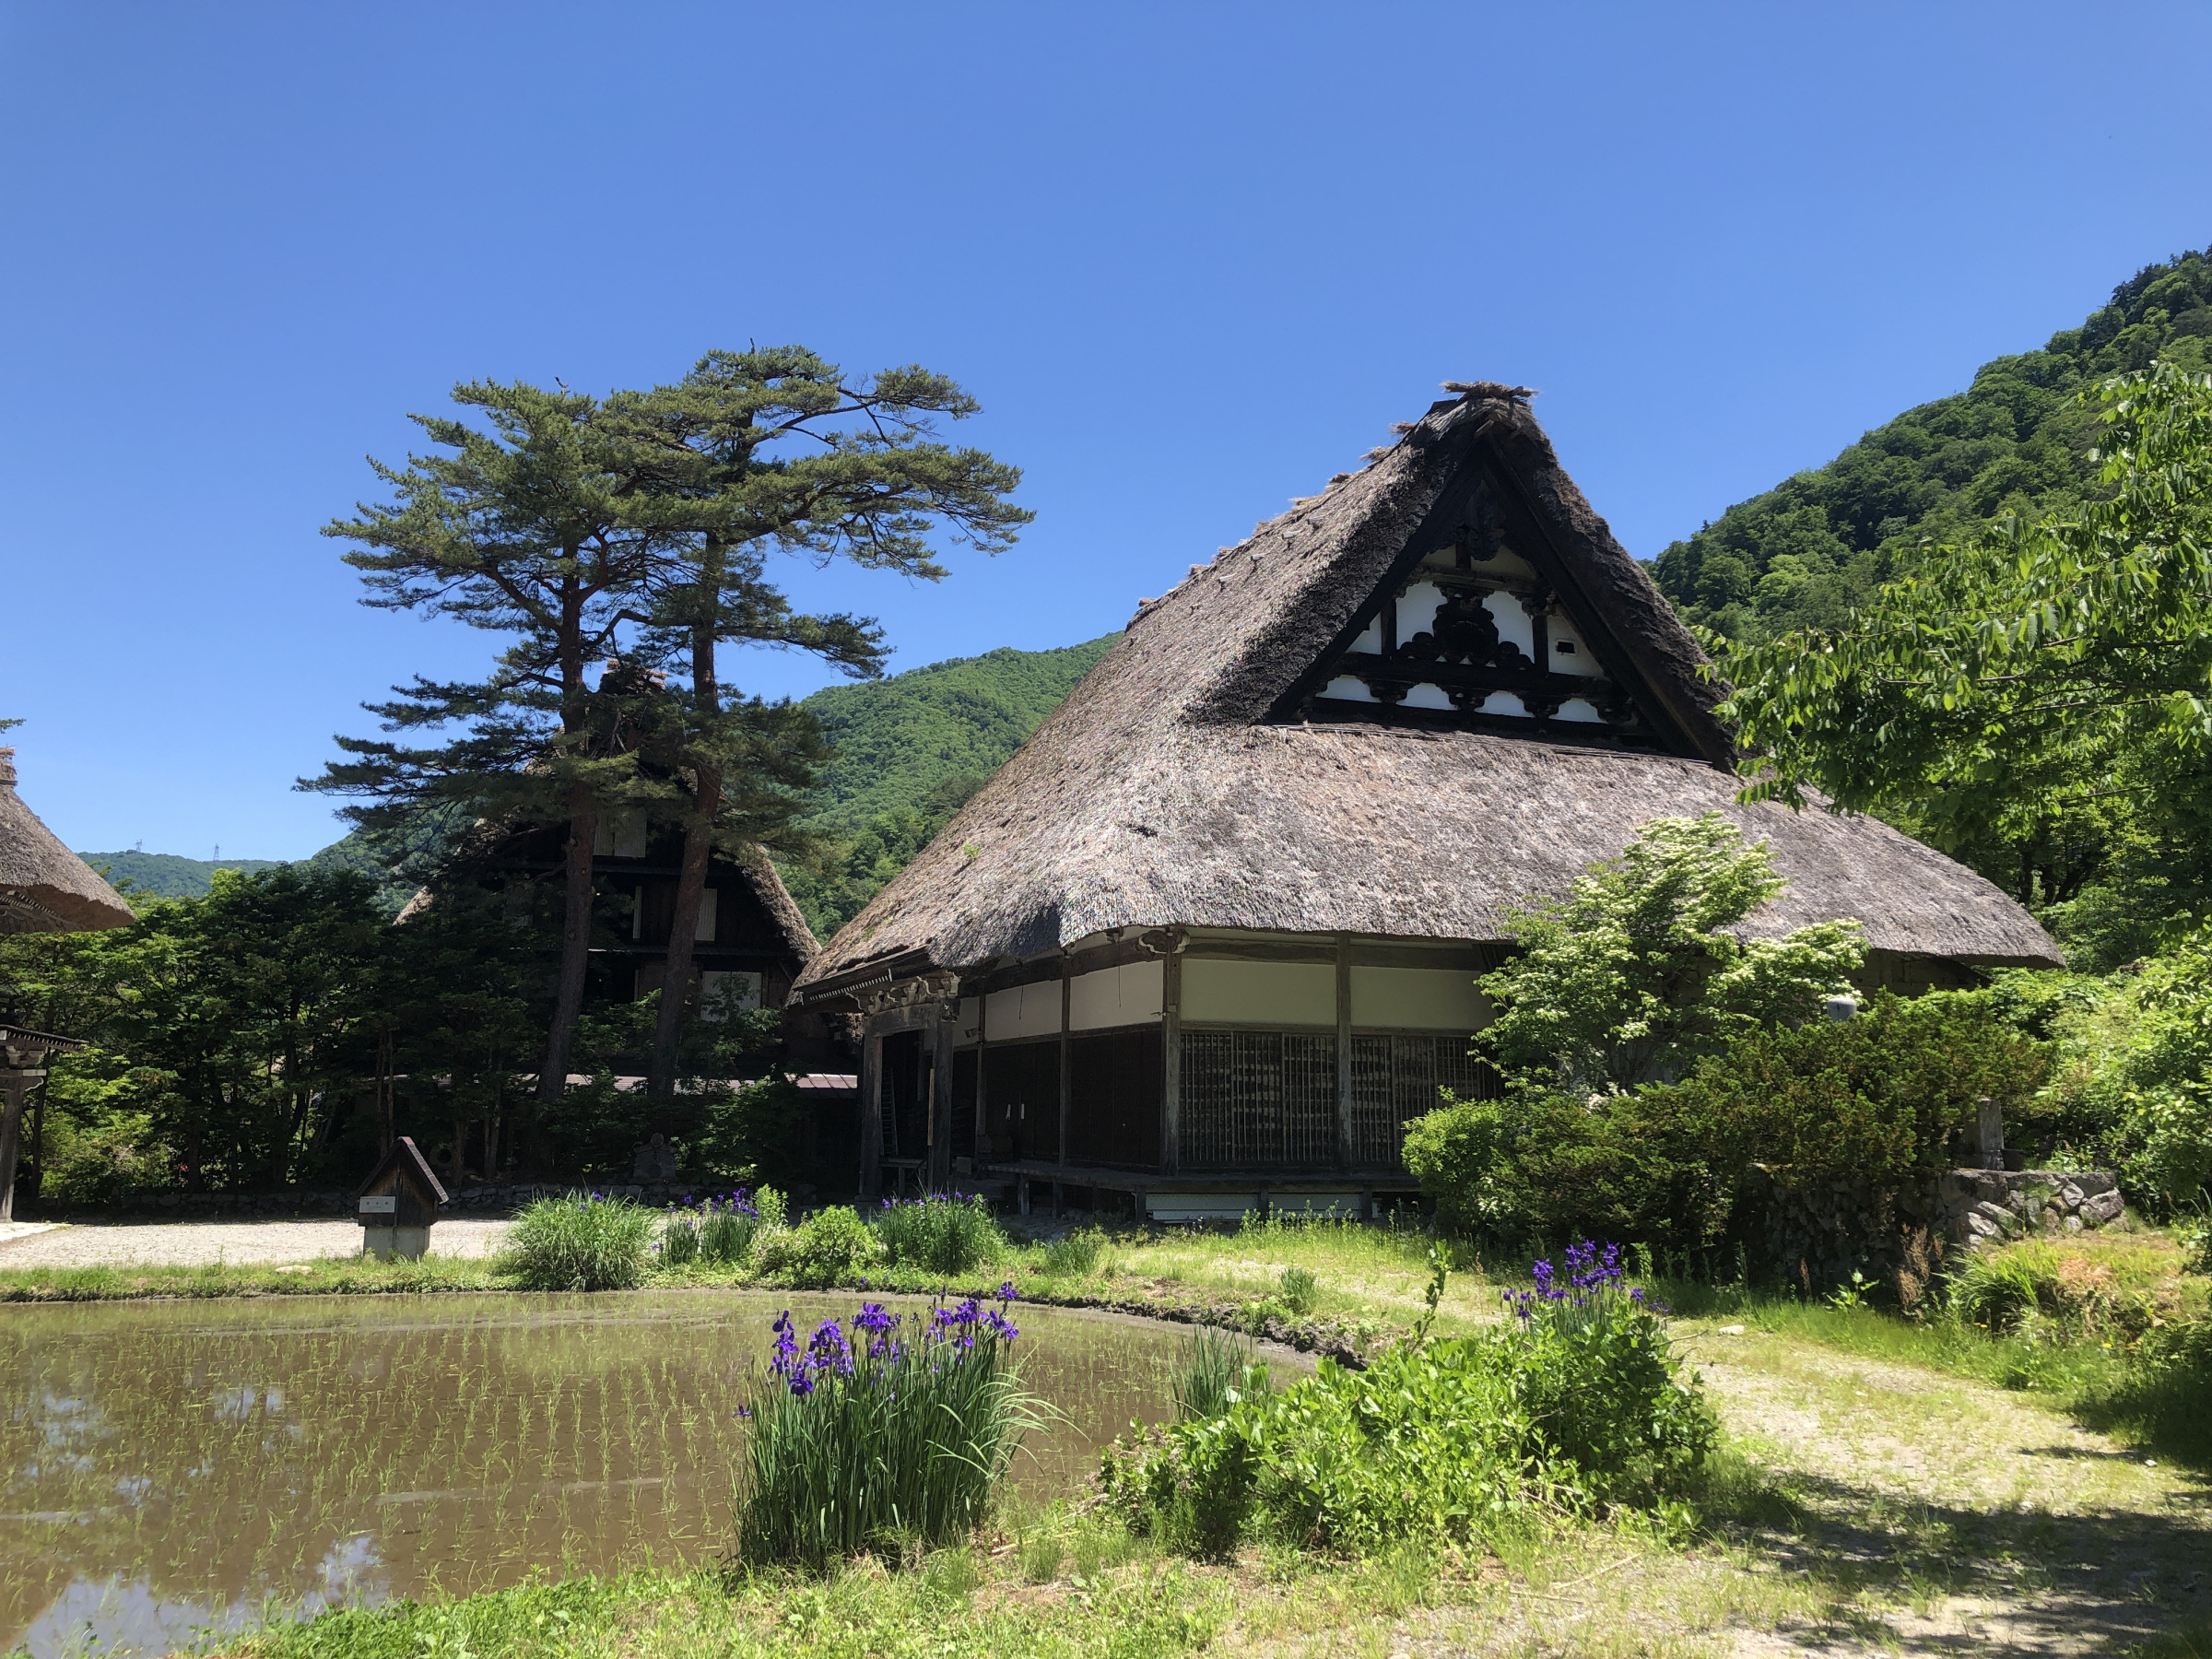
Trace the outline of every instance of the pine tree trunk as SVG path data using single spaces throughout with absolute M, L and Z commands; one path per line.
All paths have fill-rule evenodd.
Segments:
M 539 1078 L 539 1099 L 548 1104 L 559 1102 L 563 1095 L 584 992 L 595 888 L 593 867 L 597 822 L 595 806 L 586 787 L 579 785 L 570 793 L 571 814 L 565 856 L 564 929 L 555 1010 L 548 1033 L 547 1055 Z
M 698 920 L 702 905 L 712 845 L 712 823 L 720 806 L 721 781 L 718 773 L 702 764 L 698 769 L 698 782 L 680 868 L 651 1065 L 649 1093 L 652 1098 L 665 1099 L 673 1096 L 684 1014 L 694 959 Z
M 722 802 L 722 776 L 697 750 L 693 798 L 676 898 L 649 1076 L 648 1097 L 665 1100 L 673 1095 L 682 1027 L 695 951 L 697 927 L 712 853 L 713 828 Z M 694 592 L 690 662 L 695 717 L 700 752 L 713 738 L 721 712 L 716 664 L 716 610 L 725 567 L 725 551 L 718 536 L 710 535 L 702 550 L 699 579 Z

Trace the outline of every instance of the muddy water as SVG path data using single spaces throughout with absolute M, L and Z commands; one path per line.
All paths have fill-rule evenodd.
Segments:
M 620 1296 L 319 1298 L 0 1310 L 0 1653 L 157 1652 L 275 1613 L 495 1587 L 528 1577 L 704 1560 L 726 1548 L 746 1403 L 779 1308 L 807 1323 L 852 1312 L 854 1297 L 645 1292 Z M 1162 1416 L 1178 1334 L 1141 1324 L 1057 1310 L 1018 1308 L 1026 1380 L 1060 1415 L 1025 1441 L 1015 1481 L 1038 1500 L 1068 1492 L 1096 1466 L 1096 1450 L 1131 1421 Z

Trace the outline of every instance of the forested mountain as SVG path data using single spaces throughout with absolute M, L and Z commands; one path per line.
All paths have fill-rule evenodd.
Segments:
M 878 681 L 828 688 L 802 700 L 819 719 L 836 754 L 817 784 L 818 808 L 806 824 L 824 839 L 819 857 L 782 865 L 783 877 L 817 934 L 825 940 L 912 857 L 1065 698 L 1121 636 L 1113 633 L 1085 643 L 1034 653 L 1004 648 L 973 658 L 947 660 Z
M 2041 348 L 1984 364 L 1967 391 L 1908 411 L 1854 443 L 1833 460 L 1729 509 L 1715 522 L 1660 552 L 1654 572 L 1661 589 L 1689 619 L 1741 641 L 1760 640 L 1796 627 L 1832 626 L 1894 571 L 1898 555 L 1925 538 L 1955 541 L 2006 510 L 2026 514 L 2056 506 L 2089 481 L 2093 418 L 2072 401 L 2085 384 L 2159 358 L 2199 371 L 2212 365 L 2212 251 L 2186 253 L 2137 273 L 2078 328 L 2059 332 Z
M 219 869 L 252 873 L 276 867 L 281 861 L 257 860 L 203 861 L 180 855 L 130 851 L 106 853 L 88 852 L 77 855 L 115 886 L 127 882 L 131 892 L 164 898 L 205 898 L 210 890 L 213 873 Z
M 975 657 L 943 661 L 877 681 L 827 688 L 801 700 L 819 720 L 835 753 L 817 781 L 815 809 L 804 824 L 818 839 L 815 857 L 783 862 L 782 876 L 818 935 L 826 939 L 918 852 L 988 777 L 1000 767 L 1119 639 L 1118 633 L 1068 647 L 1031 652 L 1003 648 Z M 435 856 L 443 837 L 428 823 L 418 833 L 372 848 L 359 831 L 341 839 L 306 861 L 318 868 L 355 869 L 378 882 L 385 907 L 395 912 L 418 885 L 412 875 L 394 881 L 391 865 Z M 216 867 L 254 870 L 275 867 L 272 861 L 205 862 L 165 853 L 82 853 L 88 863 L 159 897 L 206 897 Z

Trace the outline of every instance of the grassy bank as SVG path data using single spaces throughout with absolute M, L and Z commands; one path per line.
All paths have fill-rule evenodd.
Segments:
M 243 1296 L 319 1294 L 406 1294 L 432 1292 L 510 1290 L 514 1285 L 488 1260 L 432 1255 L 417 1262 L 380 1262 L 364 1258 L 329 1259 L 296 1265 L 211 1265 L 186 1266 L 139 1265 L 68 1268 L 41 1267 L 0 1270 L 0 1302 L 73 1302 L 162 1298 L 204 1299 Z

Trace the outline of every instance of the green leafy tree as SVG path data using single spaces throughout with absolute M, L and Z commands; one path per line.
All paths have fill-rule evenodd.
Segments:
M 1842 809 L 1892 811 L 1951 848 L 2075 833 L 2093 843 L 2150 842 L 2194 872 L 2181 896 L 2201 894 L 2201 833 L 2212 824 L 2212 770 L 2205 765 L 2212 700 L 2212 378 L 2163 364 L 2108 381 L 2083 397 L 2100 423 L 2095 497 L 2032 518 L 2003 516 L 1972 541 L 1928 547 L 1839 628 L 1806 629 L 1724 654 L 1720 668 L 1735 688 L 1724 707 L 1755 758 L 1752 794 L 1803 804 L 1817 792 Z
M 1763 842 L 1746 845 L 1738 830 L 1716 811 L 1697 818 L 1649 822 L 1618 859 L 1593 866 L 1565 898 L 1513 912 L 1507 922 L 1518 948 L 1512 960 L 1479 982 L 1498 1011 L 1477 1044 L 1512 1081 L 1582 1093 L 1632 1087 L 1677 1075 L 1749 1029 L 1816 1018 L 1864 960 L 1864 941 L 1855 921 L 1816 924 L 1774 940 L 1738 936 L 1746 919 L 1783 889 Z

